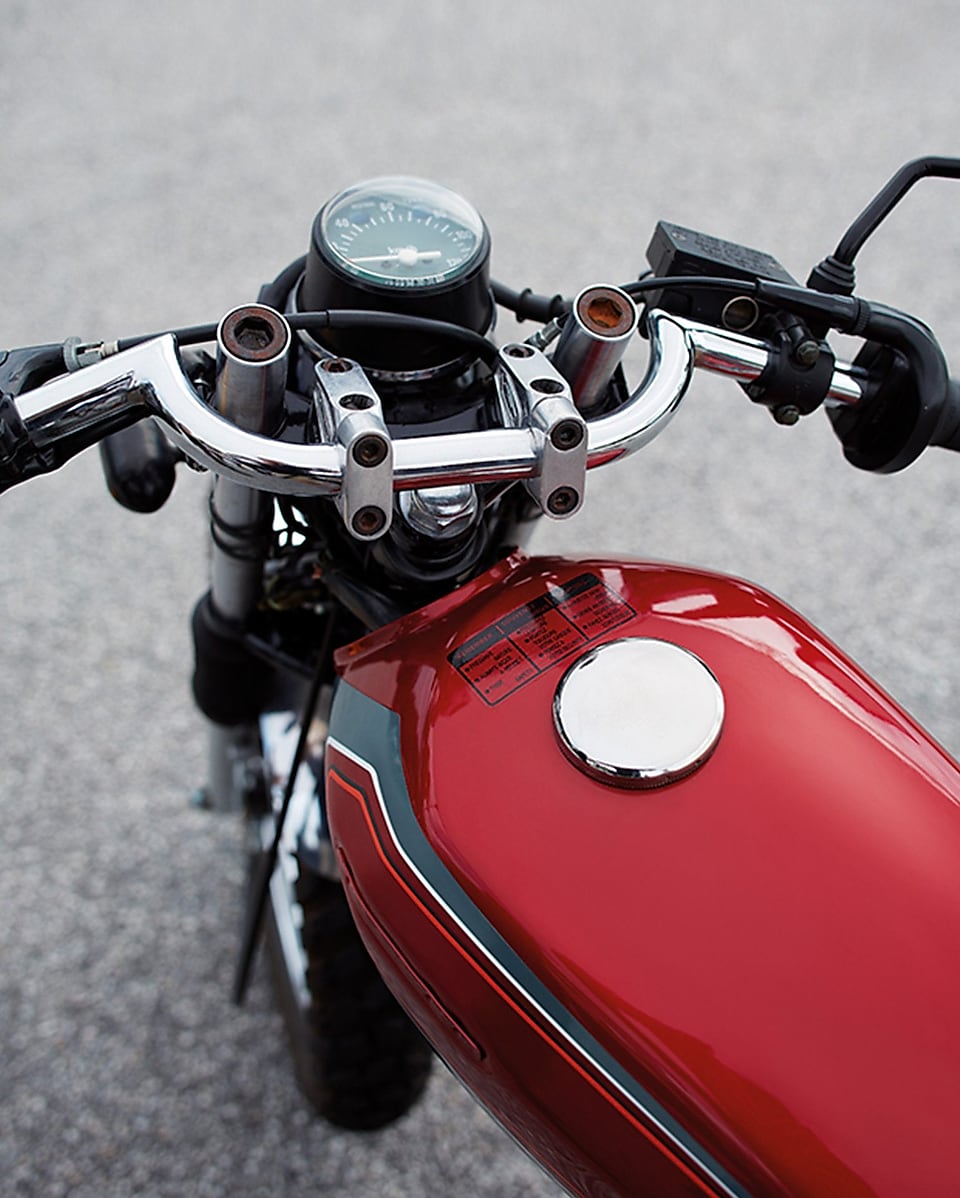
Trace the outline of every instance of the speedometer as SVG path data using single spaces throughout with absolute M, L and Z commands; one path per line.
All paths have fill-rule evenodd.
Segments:
M 447 285 L 467 273 L 485 249 L 486 232 L 479 214 L 466 200 L 444 187 L 428 181 L 397 177 L 375 179 L 344 191 L 325 206 L 318 221 L 321 246 L 342 269 L 355 278 L 377 286 L 422 288 Z
M 414 177 L 384 176 L 349 187 L 326 202 L 314 221 L 304 275 L 296 296 L 300 311 L 356 309 L 441 320 L 484 334 L 492 326 L 494 309 L 489 280 L 490 237 L 481 216 L 467 200 L 443 185 Z M 450 342 L 411 328 L 405 332 L 337 330 L 324 332 L 321 347 L 357 359 L 365 366 L 386 373 L 421 372 L 450 361 Z

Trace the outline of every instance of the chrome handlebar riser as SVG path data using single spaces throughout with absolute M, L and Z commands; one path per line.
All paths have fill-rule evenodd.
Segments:
M 346 358 L 325 357 L 316 364 L 314 396 L 320 429 L 325 436 L 343 447 L 344 473 L 343 482 L 337 496 L 337 503 L 343 521 L 355 539 L 369 541 L 377 539 L 389 530 L 393 512 L 393 445 L 384 419 L 379 395 L 359 365 Z
M 542 352 L 527 344 L 512 343 L 501 348 L 497 381 L 505 423 L 512 417 L 516 422 L 533 430 L 539 459 L 539 470 L 524 483 L 543 513 L 558 518 L 571 517 L 582 505 L 585 490 L 587 459 L 587 427 L 584 418 L 576 408 L 570 386 L 565 378 Z

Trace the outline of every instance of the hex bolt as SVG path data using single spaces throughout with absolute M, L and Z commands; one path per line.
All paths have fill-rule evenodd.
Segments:
M 339 358 L 322 359 L 318 364 L 320 369 L 330 373 L 347 373 L 353 369 L 353 363 L 347 359 Z
M 793 354 L 795 360 L 800 366 L 809 367 L 815 365 L 819 358 L 820 354 L 820 347 L 818 343 L 811 338 L 807 338 L 799 343 L 794 349 Z
M 779 424 L 786 426 L 790 426 L 794 425 L 799 421 L 801 414 L 800 410 L 794 405 L 786 404 L 778 407 L 773 410 L 773 414 L 775 421 Z
M 549 512 L 555 515 L 566 515 L 575 509 L 579 501 L 579 495 L 574 488 L 567 486 L 562 486 L 555 489 L 547 499 L 547 507 Z
M 619 331 L 625 319 L 624 307 L 608 292 L 599 292 L 587 300 L 585 305 L 586 317 L 586 323 L 598 330 L 610 330 Z
M 369 505 L 359 509 L 354 515 L 351 523 L 354 531 L 365 538 L 374 536 L 382 530 L 386 523 L 386 516 L 382 509 L 373 505 Z
M 577 298 L 575 305 L 576 313 L 585 328 L 596 336 L 613 339 L 631 334 L 636 322 L 636 309 L 629 297 L 615 288 L 601 285 L 588 288 Z
M 242 318 L 236 325 L 233 331 L 236 341 L 244 350 L 256 352 L 269 348 L 274 339 L 274 331 L 271 325 L 264 319 L 256 315 L 250 315 Z
M 224 349 L 242 362 L 257 364 L 268 362 L 283 352 L 288 342 L 289 332 L 283 316 L 266 307 L 258 305 L 247 305 L 231 311 L 222 321 L 218 335 Z
M 533 355 L 533 349 L 526 345 L 518 343 L 514 343 L 504 347 L 503 352 L 510 357 L 521 358 L 527 358 Z
M 574 419 L 563 419 L 558 422 L 550 432 L 550 441 L 555 448 L 564 452 L 580 445 L 584 436 L 584 426 Z
M 383 462 L 388 453 L 388 445 L 384 438 L 376 434 L 367 434 L 359 437 L 354 443 L 351 451 L 353 459 L 357 464 L 368 468 L 377 466 Z

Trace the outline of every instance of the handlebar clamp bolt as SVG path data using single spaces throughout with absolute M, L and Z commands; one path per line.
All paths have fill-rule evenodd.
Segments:
M 573 487 L 561 486 L 554 490 L 547 499 L 547 506 L 550 512 L 555 515 L 565 515 L 573 511 L 579 503 L 579 495 Z
M 574 420 L 562 420 L 551 430 L 550 439 L 555 448 L 562 451 L 566 451 L 577 447 L 582 442 L 584 435 L 583 425 Z
M 355 532 L 364 537 L 373 537 L 383 528 L 386 522 L 385 514 L 380 508 L 370 505 L 361 508 L 355 514 L 352 521 L 352 525 Z
M 387 442 L 381 437 L 373 434 L 360 437 L 354 444 L 351 451 L 354 459 L 359 465 L 370 468 L 377 466 L 384 461 L 387 456 L 389 449 Z

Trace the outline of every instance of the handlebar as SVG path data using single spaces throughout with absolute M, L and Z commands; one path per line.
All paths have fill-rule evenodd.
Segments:
M 296 497 L 333 496 L 354 536 L 371 541 L 389 528 L 394 491 L 523 481 L 543 511 L 557 518 L 572 515 L 582 503 L 586 471 L 619 459 L 647 445 L 670 421 L 698 368 L 734 378 L 781 423 L 790 424 L 824 404 L 850 463 L 873 472 L 893 472 L 907 466 L 931 443 L 960 451 L 960 386 L 950 380 L 942 351 L 929 328 L 905 313 L 868 303 L 854 294 L 853 259 L 861 245 L 913 183 L 929 174 L 960 178 L 960 159 L 927 158 L 906 165 L 859 217 L 803 288 L 770 256 L 660 221 L 647 253 L 652 271 L 622 288 L 588 287 L 570 306 L 560 297 L 540 297 L 492 284 L 493 301 L 548 324 L 544 331 L 499 349 L 473 326 L 362 308 L 293 313 L 288 320 L 267 303 L 295 308 L 312 258 L 293 263 L 260 294 L 265 302 L 229 312 L 217 328 L 218 358 L 213 406 L 195 388 L 178 352 L 178 335 L 82 348 L 67 343 L 0 355 L 0 409 L 0 489 L 56 468 L 83 448 L 151 415 L 188 459 L 245 488 Z M 479 428 L 467 432 L 393 437 L 385 422 L 380 397 L 357 362 L 331 356 L 315 341 L 314 421 L 298 440 L 273 435 L 287 417 L 285 379 L 296 374 L 298 393 L 307 388 L 305 359 L 290 359 L 293 327 L 303 336 L 321 329 L 413 332 L 444 340 L 492 373 L 477 401 Z M 640 321 L 633 295 L 645 296 L 649 362 L 640 386 L 627 395 L 619 362 Z M 863 347 L 853 365 L 838 362 L 824 338 L 830 328 L 863 339 Z M 211 326 L 179 331 L 179 345 L 212 340 Z M 58 371 L 60 362 L 74 373 L 34 385 Z M 731 328 L 762 330 L 763 340 Z M 542 352 L 560 334 L 551 359 Z
M 541 351 L 515 343 L 501 348 L 496 368 L 504 427 L 466 433 L 391 438 L 382 424 L 377 430 L 388 442 L 391 490 L 542 479 L 569 455 L 580 456 L 585 471 L 639 451 L 664 429 L 683 399 L 696 368 L 748 383 L 762 376 L 772 351 L 764 341 L 655 310 L 646 319 L 650 361 L 643 381 L 616 411 L 585 421 L 577 410 L 567 381 Z M 328 430 L 319 443 L 292 443 L 241 429 L 219 414 L 199 395 L 182 367 L 174 336 L 166 333 L 10 399 L 20 431 L 15 454 L 8 445 L 6 477 L 0 468 L 0 485 L 9 486 L 25 477 L 58 467 L 80 449 L 145 416 L 156 416 L 171 440 L 194 462 L 245 486 L 291 496 L 337 496 L 351 475 L 347 440 Z M 827 407 L 850 408 L 863 399 L 864 376 L 855 366 L 836 363 L 826 399 Z M 556 445 L 555 429 L 564 419 L 582 426 L 584 444 Z M 575 506 L 552 515 L 571 515 L 582 497 L 582 486 Z M 366 381 L 358 364 L 348 366 Z

